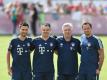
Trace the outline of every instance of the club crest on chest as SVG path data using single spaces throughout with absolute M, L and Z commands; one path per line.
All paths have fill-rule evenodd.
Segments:
M 30 43 L 27 43 L 28 48 L 30 45 Z
M 71 46 L 74 47 L 75 45 L 74 41 L 73 43 L 72 41 Z
M 60 43 L 60 47 L 63 47 L 63 43 Z
M 53 43 L 50 43 L 50 47 L 53 47 Z
M 88 41 L 87 46 L 90 47 L 91 45 L 90 41 L 89 43 Z

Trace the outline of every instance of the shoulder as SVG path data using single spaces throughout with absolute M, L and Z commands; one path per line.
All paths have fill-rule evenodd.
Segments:
M 28 42 L 29 41 L 32 41 L 32 38 L 31 37 L 27 37 Z
M 57 39 L 52 36 L 50 36 L 51 41 L 52 40 L 56 40 Z
M 59 40 L 63 40 L 63 36 L 59 36 L 55 39 Z
M 80 36 L 80 41 L 82 42 L 87 41 L 86 36 L 87 35 L 83 34 Z
M 80 43 L 80 40 L 74 37 L 73 36 L 73 41 L 78 42 L 76 43 Z
M 94 40 L 95 39 L 96 44 L 97 44 L 101 47 L 99 48 L 103 48 L 103 44 L 100 38 L 94 35 L 93 36 Z
M 101 39 L 97 36 L 93 35 L 94 40 L 100 44 L 102 44 L 102 43 Z
M 15 42 L 19 39 L 17 38 L 15 38 L 10 41 L 11 42 Z
M 93 38 L 96 40 L 100 40 L 100 38 L 98 36 L 94 35 L 93 34 Z
M 73 40 L 77 41 L 81 41 L 77 38 L 73 37 L 72 36 Z
M 79 37 L 82 39 L 82 38 L 86 38 L 85 34 L 83 34 Z
M 48 40 L 50 42 L 57 43 L 57 42 L 56 38 L 52 37 L 51 35 Z
M 13 38 L 15 39 L 11 39 L 9 43 L 9 45 L 13 45 L 17 44 L 17 42 L 18 38 Z
M 41 40 L 41 38 L 42 37 L 38 36 L 34 38 L 33 41 Z
M 93 35 L 93 40 L 97 42 L 102 42 L 101 39 L 97 36 Z

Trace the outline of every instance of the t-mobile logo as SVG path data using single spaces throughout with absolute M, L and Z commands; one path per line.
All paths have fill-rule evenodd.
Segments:
M 17 48 L 17 51 L 18 55 L 22 55 L 23 49 L 24 48 Z
M 44 54 L 45 51 L 45 47 L 39 46 L 39 50 L 40 54 Z

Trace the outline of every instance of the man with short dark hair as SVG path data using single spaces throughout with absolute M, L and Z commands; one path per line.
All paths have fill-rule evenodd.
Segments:
M 34 80 L 54 80 L 54 68 L 53 57 L 54 51 L 56 47 L 56 40 L 52 37 L 50 37 L 51 27 L 52 26 L 48 23 L 47 23 L 41 26 L 41 36 L 39 36 L 33 40 L 34 51 L 33 62 L 33 68 Z
M 90 23 L 86 22 L 87 23 L 83 23 L 82 28 L 84 33 L 81 37 L 81 62 L 79 70 L 79 80 L 96 80 L 96 76 L 99 75 L 103 64 L 104 58 L 104 51 L 102 42 L 99 38 L 92 34 L 92 25 Z
M 28 28 L 29 30 L 29 25 L 27 23 L 23 23 L 19 25 L 20 31 L 19 31 L 20 33 L 18 37 L 14 39 L 12 39 L 9 45 L 8 51 L 7 54 L 7 65 L 8 73 L 12 78 L 12 80 L 32 80 L 31 68 L 30 53 L 32 51 L 30 51 L 32 39 L 31 38 L 27 38 Z M 11 55 L 13 60 L 12 62 L 12 66 L 11 68 L 10 61 L 10 55 Z

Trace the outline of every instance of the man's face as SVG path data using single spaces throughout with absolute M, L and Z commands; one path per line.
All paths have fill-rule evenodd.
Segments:
M 72 33 L 72 30 L 70 26 L 66 26 L 62 28 L 64 29 L 62 30 L 65 37 L 71 37 Z
M 42 26 L 41 29 L 42 35 L 48 37 L 49 37 L 51 30 L 51 28 L 47 26 Z
M 24 36 L 23 37 L 27 36 L 28 32 L 28 27 L 26 26 L 22 26 L 20 29 L 20 35 Z
M 82 28 L 84 32 L 84 34 L 89 35 L 91 34 L 92 30 L 92 29 L 89 24 L 83 25 L 83 28 Z

